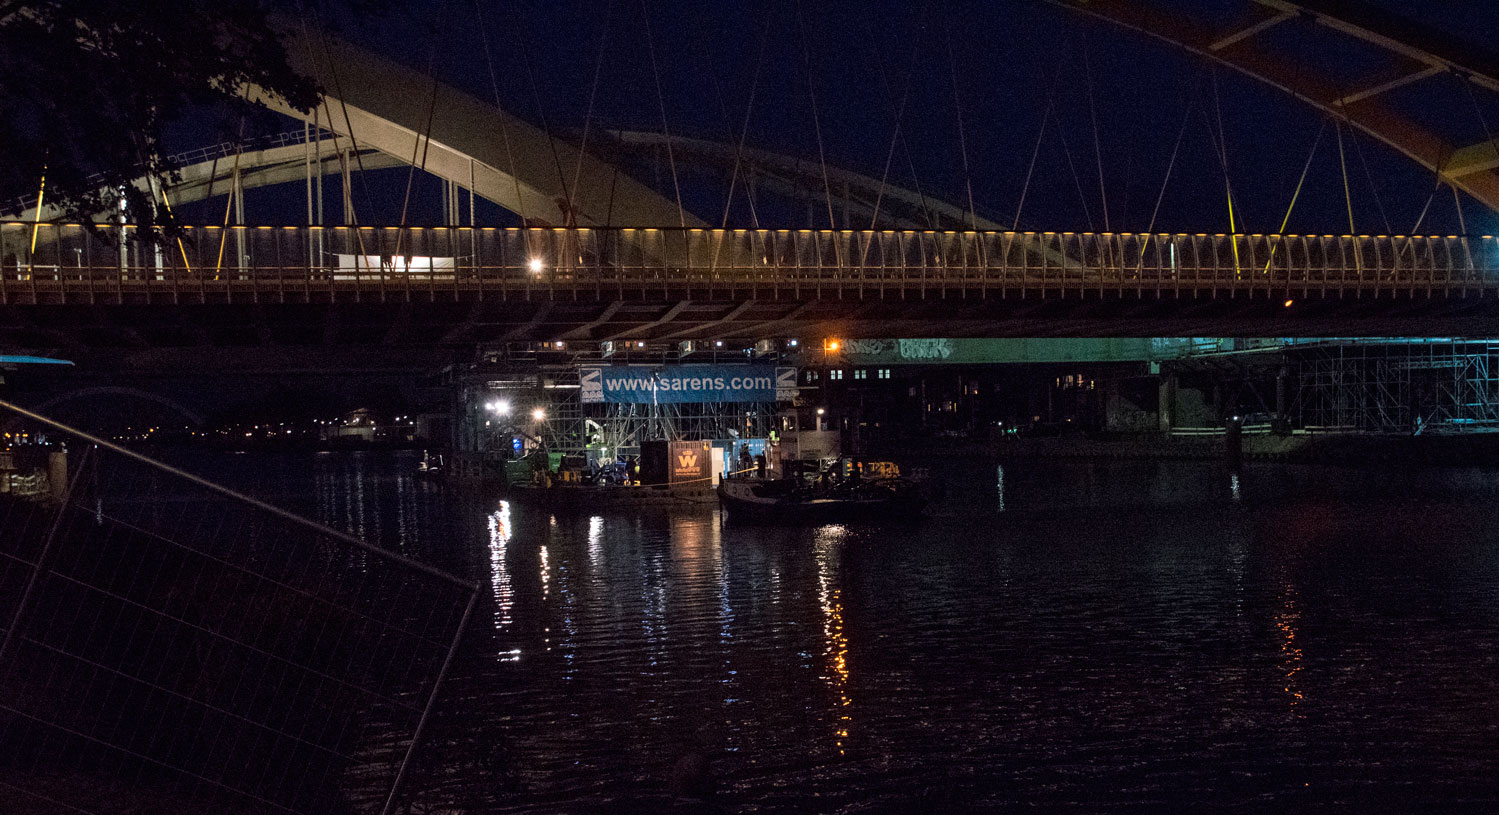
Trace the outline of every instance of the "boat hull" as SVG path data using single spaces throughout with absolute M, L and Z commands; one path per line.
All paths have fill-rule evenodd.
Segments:
M 760 524 L 808 525 L 879 520 L 916 520 L 927 505 L 927 498 L 921 491 L 908 486 L 900 490 L 870 491 L 863 495 L 851 495 L 839 497 L 818 497 L 794 494 L 775 495 L 773 490 L 765 487 L 775 482 L 746 479 L 721 482 L 717 490 L 720 503 L 730 521 Z
M 522 504 L 541 507 L 560 512 L 586 512 L 620 510 L 648 507 L 709 506 L 716 500 L 713 490 L 704 486 L 674 487 L 665 485 L 637 486 L 556 485 L 547 487 L 524 484 L 516 484 L 505 488 L 504 497 Z

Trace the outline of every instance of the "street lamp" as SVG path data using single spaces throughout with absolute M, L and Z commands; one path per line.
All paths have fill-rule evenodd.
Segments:
M 538 422 L 544 421 L 546 417 L 545 409 L 538 407 L 533 410 L 531 415 L 533 419 Z
M 544 261 L 539 257 L 531 257 L 528 262 L 528 267 L 531 273 L 539 275 L 544 271 Z

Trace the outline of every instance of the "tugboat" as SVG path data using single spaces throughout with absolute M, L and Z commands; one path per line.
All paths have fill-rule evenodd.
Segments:
M 809 482 L 799 475 L 776 479 L 754 478 L 731 478 L 720 481 L 717 490 L 720 502 L 730 520 L 738 522 L 788 524 L 816 524 L 883 519 L 913 519 L 918 517 L 929 501 L 927 486 L 921 481 L 888 474 L 869 479 L 862 478 L 861 469 L 867 465 L 841 462 Z M 892 464 L 874 470 L 885 473 L 896 471 Z
M 445 463 L 442 454 L 434 454 L 424 450 L 422 459 L 418 464 L 415 471 L 416 477 L 435 481 L 444 479 L 446 473 Z

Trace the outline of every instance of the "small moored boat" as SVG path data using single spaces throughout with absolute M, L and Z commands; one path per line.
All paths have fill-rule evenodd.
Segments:
M 808 484 L 796 478 L 773 479 L 735 478 L 720 481 L 717 490 L 720 502 L 730 520 L 759 523 L 811 524 L 884 519 L 916 519 L 928 502 L 927 489 L 919 482 L 899 477 L 870 480 L 847 480 L 834 484 Z

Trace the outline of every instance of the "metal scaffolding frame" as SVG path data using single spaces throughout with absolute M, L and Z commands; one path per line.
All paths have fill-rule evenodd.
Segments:
M 1431 339 L 1388 339 L 1332 342 L 1318 345 L 1298 345 L 1292 354 L 1298 389 L 1291 411 L 1293 423 L 1309 429 L 1397 433 L 1499 431 L 1499 341 L 1435 338 Z
M 776 402 L 735 403 L 631 404 L 604 403 L 582 404 L 576 364 L 562 368 L 533 367 L 501 376 L 492 376 L 468 386 L 461 402 L 464 422 L 471 430 L 459 433 L 458 444 L 461 451 L 500 455 L 518 434 L 549 451 L 580 454 L 591 448 L 608 450 L 607 457 L 637 454 L 642 439 L 709 440 L 732 438 L 762 438 L 778 424 Z M 507 401 L 510 410 L 504 418 L 485 407 L 491 402 Z M 533 419 L 532 411 L 541 408 L 544 419 Z

